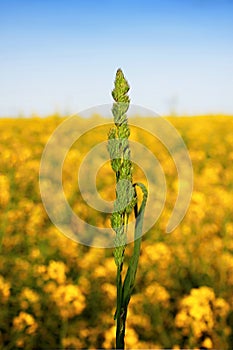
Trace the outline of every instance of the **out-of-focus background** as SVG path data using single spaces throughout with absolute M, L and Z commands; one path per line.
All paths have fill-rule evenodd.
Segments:
M 0 271 L 0 348 L 5 350 L 24 349 L 109 349 L 114 347 L 115 327 L 114 317 L 116 297 L 115 277 L 116 273 L 112 249 L 100 249 L 83 246 L 65 237 L 51 222 L 42 205 L 38 181 L 41 156 L 45 145 L 52 133 L 69 115 L 100 104 L 112 102 L 111 92 L 116 69 L 121 66 L 131 86 L 130 93 L 131 101 L 159 113 L 175 126 L 185 142 L 193 164 L 194 182 L 191 204 L 181 224 L 170 234 L 165 233 L 166 225 L 177 196 L 178 182 L 176 167 L 166 148 L 153 136 L 133 129 L 130 138 L 145 145 L 157 157 L 166 177 L 167 193 L 165 208 L 156 224 L 144 235 L 135 290 L 129 308 L 125 346 L 129 349 L 233 349 L 233 212 L 232 208 L 233 182 L 232 164 L 233 156 L 233 98 L 233 1 L 194 1 L 117 1 L 21 1 L 0 2 L 0 65 L 1 73 L 0 96 L 0 237 L 1 244 Z M 76 174 L 83 158 L 98 142 L 106 140 L 108 129 L 99 127 L 94 137 L 87 133 L 80 142 L 75 143 L 67 155 L 63 170 L 64 192 L 75 213 L 92 225 L 109 226 L 109 217 L 89 208 L 79 194 Z M 96 181 L 100 195 L 106 200 L 114 200 L 115 186 L 114 175 L 108 162 L 99 169 Z M 134 180 L 145 182 L 144 172 L 135 166 Z M 90 119 L 80 117 L 80 129 L 86 129 Z M 145 128 L 150 129 L 151 119 L 145 118 Z M 92 116 L 101 124 L 105 120 L 98 116 Z M 128 245 L 126 263 L 133 245 Z

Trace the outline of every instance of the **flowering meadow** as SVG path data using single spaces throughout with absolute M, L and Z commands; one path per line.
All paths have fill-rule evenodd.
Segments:
M 176 117 L 167 118 L 176 128 L 186 144 L 193 164 L 194 178 L 192 198 L 189 209 L 180 225 L 170 234 L 165 233 L 166 226 L 177 197 L 178 187 L 178 177 L 173 159 L 162 144 L 151 136 L 132 128 L 130 138 L 143 144 L 155 154 L 166 176 L 167 192 L 165 208 L 155 225 L 144 235 L 138 269 L 136 286 L 129 307 L 126 334 L 126 348 L 131 349 L 220 349 L 225 350 L 233 348 L 233 145 L 233 117 L 219 116 Z M 41 202 L 39 186 L 39 170 L 41 156 L 45 145 L 53 131 L 64 120 L 57 115 L 45 118 L 40 117 L 9 119 L 0 118 L 0 238 L 1 242 L 0 265 L 0 349 L 8 350 L 19 349 L 112 349 L 115 343 L 115 325 L 114 316 L 116 300 L 116 289 L 115 285 L 116 271 L 112 249 L 103 249 L 84 246 L 64 236 L 49 219 Z M 106 140 L 108 128 L 100 127 L 94 136 L 88 133 L 72 146 L 64 162 L 63 173 L 64 192 L 75 213 L 93 225 L 110 227 L 110 216 L 89 208 L 78 191 L 77 178 L 77 168 L 88 151 L 97 143 Z M 106 200 L 115 200 L 115 180 L 109 162 L 99 169 L 96 184 L 101 197 Z M 146 181 L 143 170 L 135 166 L 134 178 L 142 183 Z M 89 120 L 80 118 L 80 129 L 88 124 Z M 150 119 L 145 118 L 145 126 L 150 130 Z

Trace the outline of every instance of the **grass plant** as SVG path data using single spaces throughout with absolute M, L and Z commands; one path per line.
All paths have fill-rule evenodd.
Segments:
M 129 86 L 121 69 L 118 69 L 115 80 L 115 86 L 112 92 L 114 103 L 112 108 L 112 112 L 115 126 L 110 130 L 109 135 L 108 148 L 111 159 L 111 165 L 116 177 L 116 199 L 114 205 L 114 209 L 111 219 L 111 225 L 116 234 L 115 241 L 114 257 L 117 268 L 117 276 L 116 280 L 117 288 L 117 304 L 115 316 L 116 324 L 116 349 L 124 349 L 124 343 L 127 313 L 128 307 L 134 286 L 140 252 L 142 227 L 145 207 L 147 198 L 147 188 L 141 183 L 133 183 L 133 166 L 130 157 L 130 152 L 129 141 L 130 131 L 127 119 L 127 112 L 129 107 L 130 101 L 128 94 Z M 135 217 L 134 247 L 132 256 L 129 263 L 127 272 L 124 281 L 122 281 L 122 272 L 123 268 L 125 251 L 127 242 L 127 235 L 129 216 L 133 210 Z M 143 193 L 143 200 L 139 209 L 136 187 L 139 187 Z

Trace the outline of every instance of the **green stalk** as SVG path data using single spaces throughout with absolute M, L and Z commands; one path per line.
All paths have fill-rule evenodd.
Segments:
M 146 187 L 142 184 L 137 183 L 133 184 L 132 172 L 133 168 L 130 158 L 130 151 L 128 139 L 130 134 L 126 113 L 129 107 L 130 100 L 127 94 L 129 90 L 129 86 L 121 70 L 119 68 L 116 74 L 115 85 L 112 95 L 115 101 L 112 108 L 115 126 L 110 130 L 109 135 L 108 148 L 110 155 L 112 168 L 116 176 L 116 200 L 114 204 L 114 210 L 111 219 L 111 225 L 116 234 L 115 241 L 114 257 L 117 268 L 117 276 L 116 280 L 117 288 L 117 303 L 116 312 L 114 318 L 116 321 L 116 349 L 124 349 L 124 344 L 126 321 L 128 305 L 133 291 L 140 252 L 142 228 L 144 213 L 147 197 L 147 192 Z M 122 273 L 127 237 L 128 220 L 133 208 L 136 221 L 135 225 L 134 244 L 134 250 L 128 268 L 124 282 L 122 284 Z M 138 212 L 138 203 L 136 190 L 136 186 L 140 187 L 143 193 L 143 200 Z

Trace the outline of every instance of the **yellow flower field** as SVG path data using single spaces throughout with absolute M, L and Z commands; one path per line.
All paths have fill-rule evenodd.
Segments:
M 131 136 L 134 140 L 145 144 L 157 157 L 165 173 L 168 191 L 164 211 L 155 225 L 143 238 L 135 291 L 130 303 L 126 335 L 126 348 L 131 349 L 220 349 L 225 350 L 233 348 L 233 194 L 233 118 L 225 116 L 200 116 L 196 117 L 174 117 L 168 119 L 177 129 L 186 143 L 193 164 L 194 174 L 194 185 L 191 204 L 181 224 L 170 234 L 164 233 L 167 221 L 175 202 L 177 193 L 177 175 L 175 165 L 165 148 L 157 141 L 133 129 Z M 116 270 L 112 249 L 100 249 L 83 246 L 67 238 L 52 224 L 45 211 L 41 201 L 39 186 L 39 167 L 43 149 L 51 134 L 63 119 L 56 116 L 46 118 L 14 119 L 0 119 L 0 238 L 2 243 L 0 265 L 0 349 L 8 350 L 19 349 L 109 349 L 114 347 L 115 329 L 114 319 L 116 290 L 115 285 Z M 102 127 L 95 136 L 87 134 L 78 145 L 74 145 L 68 154 L 64 164 L 63 175 L 64 191 L 73 210 L 85 220 L 95 225 L 110 227 L 109 217 L 87 207 L 77 190 L 77 167 L 89 149 L 106 137 L 108 129 Z M 115 179 L 109 164 L 105 164 L 98 172 L 97 187 L 101 196 L 106 200 L 114 200 Z M 145 182 L 144 173 L 136 166 L 134 178 Z M 90 121 L 79 118 L 81 127 Z M 150 128 L 150 121 L 145 118 L 145 125 Z

